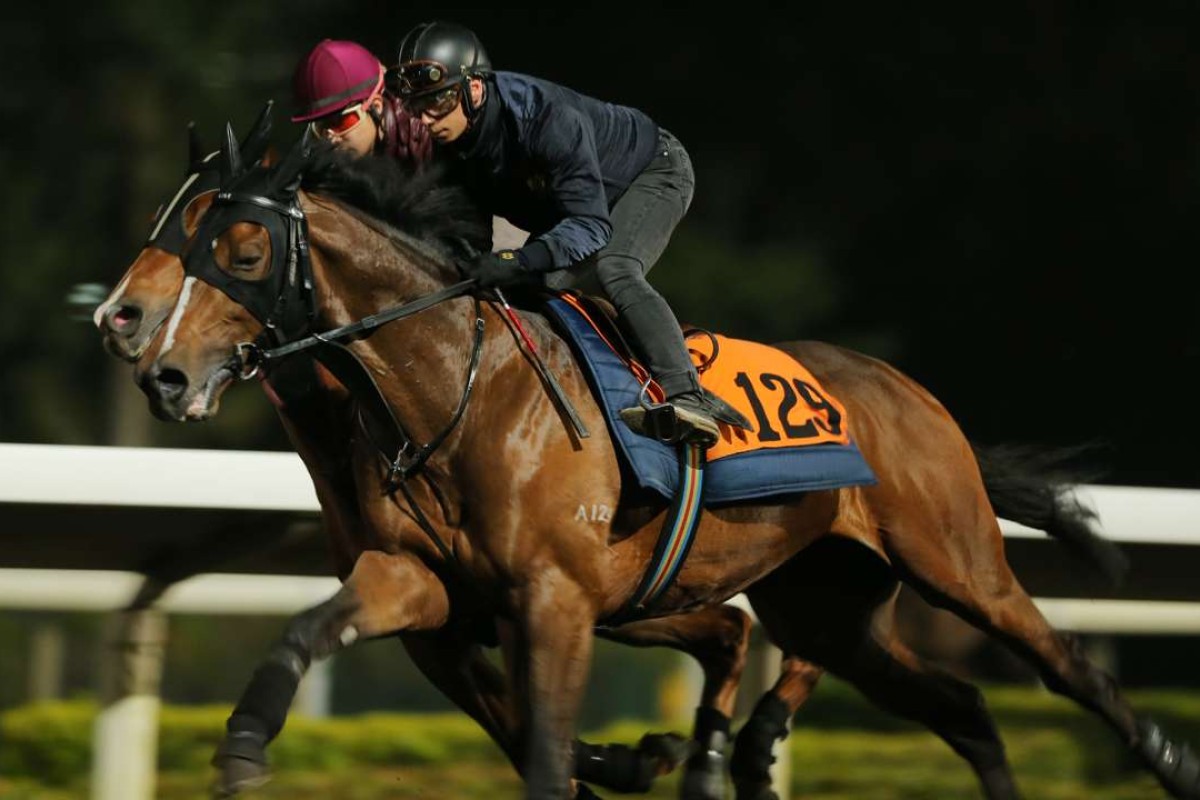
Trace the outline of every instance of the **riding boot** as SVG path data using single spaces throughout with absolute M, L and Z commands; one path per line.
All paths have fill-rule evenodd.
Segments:
M 654 379 L 664 391 L 666 403 L 648 408 L 642 405 L 621 410 L 620 414 L 624 422 L 636 432 L 674 443 L 696 443 L 708 448 L 720 439 L 718 421 L 750 430 L 750 422 L 729 405 L 701 387 L 680 329 L 669 306 L 656 292 L 642 294 L 635 302 L 618 309 L 621 322 L 632 340 L 632 345 L 644 358 Z

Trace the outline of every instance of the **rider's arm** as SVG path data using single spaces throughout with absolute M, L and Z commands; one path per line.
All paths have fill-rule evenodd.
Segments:
M 545 114 L 532 131 L 527 144 L 531 156 L 546 167 L 556 210 L 561 216 L 560 221 L 548 231 L 527 242 L 518 252 L 525 270 L 537 272 L 570 267 L 604 247 L 611 237 L 612 229 L 592 126 L 582 113 L 571 107 L 559 107 L 551 114 Z

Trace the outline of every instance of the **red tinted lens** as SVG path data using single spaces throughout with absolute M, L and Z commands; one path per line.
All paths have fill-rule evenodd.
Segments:
M 313 125 L 318 133 L 341 135 L 347 133 L 354 128 L 361 122 L 364 112 L 361 105 L 351 107 L 336 115 L 314 121 Z
M 412 98 L 407 101 L 408 110 L 415 116 L 428 115 L 435 118 L 439 118 L 447 115 L 457 107 L 459 98 L 459 87 L 456 86 L 437 92 Z

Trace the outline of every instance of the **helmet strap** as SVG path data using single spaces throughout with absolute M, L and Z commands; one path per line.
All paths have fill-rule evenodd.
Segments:
M 461 92 L 464 112 L 467 119 L 470 123 L 474 122 L 483 103 L 486 102 L 486 83 L 481 79 L 482 88 L 485 93 L 482 101 L 478 106 L 474 103 L 471 92 L 471 78 L 476 76 L 467 75 L 462 78 L 462 88 Z

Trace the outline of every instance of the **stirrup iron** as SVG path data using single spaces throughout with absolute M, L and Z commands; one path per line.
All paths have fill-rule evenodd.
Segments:
M 638 406 L 621 410 L 620 415 L 622 419 L 631 429 L 641 434 L 670 444 L 693 443 L 709 448 L 719 440 L 719 434 L 680 419 L 675 406 L 668 402 L 656 403 L 651 400 L 649 392 L 651 378 L 643 384 L 638 396 Z

